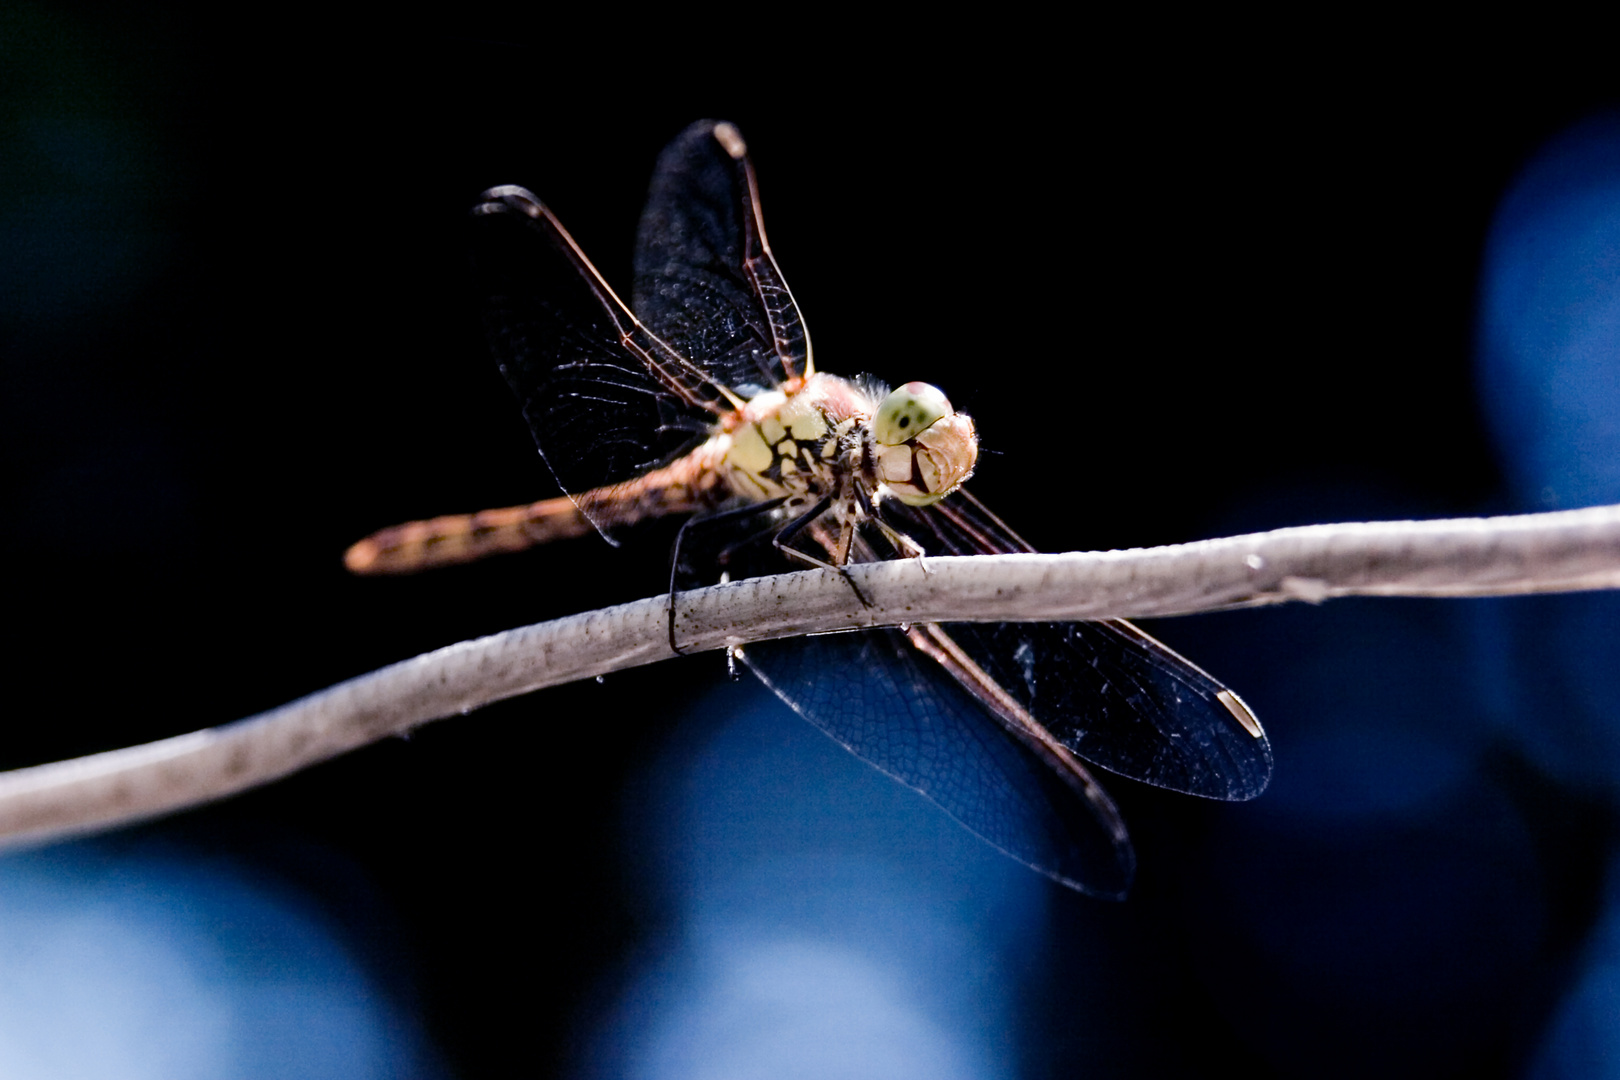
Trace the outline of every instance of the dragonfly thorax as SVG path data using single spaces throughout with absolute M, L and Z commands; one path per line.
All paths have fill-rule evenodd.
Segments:
M 860 443 L 857 432 L 863 429 L 873 411 L 872 397 L 853 382 L 820 373 L 809 378 L 792 394 L 777 389 L 756 395 L 724 424 L 730 442 L 723 461 L 727 482 L 734 493 L 753 502 L 786 497 L 794 501 L 813 501 L 841 489 L 841 480 L 849 474 Z
M 866 386 L 827 374 L 815 374 L 794 392 L 772 391 L 756 395 L 724 425 L 730 440 L 723 465 L 732 492 L 754 502 L 783 497 L 803 505 L 830 495 L 841 518 L 862 498 L 874 505 L 890 495 L 910 505 L 927 505 L 951 493 L 970 476 L 976 461 L 977 439 L 971 418 L 955 412 L 941 391 L 925 383 L 911 382 L 881 398 Z

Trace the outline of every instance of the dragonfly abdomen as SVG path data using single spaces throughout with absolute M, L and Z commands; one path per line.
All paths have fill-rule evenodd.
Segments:
M 559 497 L 525 505 L 410 522 L 381 530 L 352 545 L 344 555 L 345 566 L 353 573 L 369 575 L 408 574 L 438 567 L 474 561 L 491 555 L 518 551 L 535 545 L 591 532 L 593 527 L 569 498 Z
M 709 508 L 721 497 L 718 466 L 726 443 L 713 438 L 675 462 L 627 482 L 582 493 L 576 497 L 551 498 L 526 505 L 410 522 L 378 531 L 348 548 L 343 561 L 352 573 L 368 575 L 405 574 L 478 560 L 487 556 L 518 551 L 555 540 L 581 536 L 601 528 Z

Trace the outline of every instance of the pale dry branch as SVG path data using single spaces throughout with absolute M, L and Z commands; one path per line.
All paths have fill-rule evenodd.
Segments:
M 1620 587 L 1620 506 L 1546 514 L 1480 519 L 1311 526 L 1158 548 L 1108 552 L 929 559 L 854 566 L 849 575 L 870 603 L 863 605 L 840 575 L 817 569 L 682 593 L 677 600 L 677 636 L 686 653 L 814 632 L 915 622 L 1072 620 L 1173 615 L 1295 600 L 1317 601 L 1348 595 L 1440 597 L 1491 596 Z M 669 658 L 666 597 L 658 597 L 459 643 L 373 672 L 252 718 L 143 745 L 0 774 L 0 843 L 36 843 L 137 821 L 233 794 L 417 725 L 549 686 Z

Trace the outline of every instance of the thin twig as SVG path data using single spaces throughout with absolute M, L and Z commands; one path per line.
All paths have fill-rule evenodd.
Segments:
M 1297 600 L 1317 601 L 1347 595 L 1458 597 L 1620 588 L 1620 505 L 1557 513 L 1481 519 L 1312 526 L 1166 547 L 1110 552 L 905 560 L 849 568 L 867 604 L 834 572 L 815 570 L 738 582 L 679 595 L 676 632 L 685 652 L 695 652 L 775 638 L 854 627 L 957 621 L 1051 621 L 1171 615 Z M 459 643 L 373 672 L 252 718 L 139 746 L 0 774 L 0 841 L 10 844 L 46 841 L 141 820 L 233 794 L 418 725 L 534 690 L 668 658 L 667 598 L 658 597 Z

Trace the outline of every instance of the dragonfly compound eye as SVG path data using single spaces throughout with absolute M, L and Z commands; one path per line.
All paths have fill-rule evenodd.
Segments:
M 872 423 L 878 477 L 890 492 L 906 505 L 926 506 L 950 494 L 971 475 L 977 458 L 977 436 L 971 418 L 954 412 L 941 391 L 927 384 L 913 382 L 891 393 L 882 403 Z
M 920 382 L 910 382 L 892 391 L 879 406 L 872 420 L 872 434 L 877 443 L 886 446 L 898 446 L 911 440 L 942 418 L 953 414 L 952 406 L 941 390 L 931 385 Z

